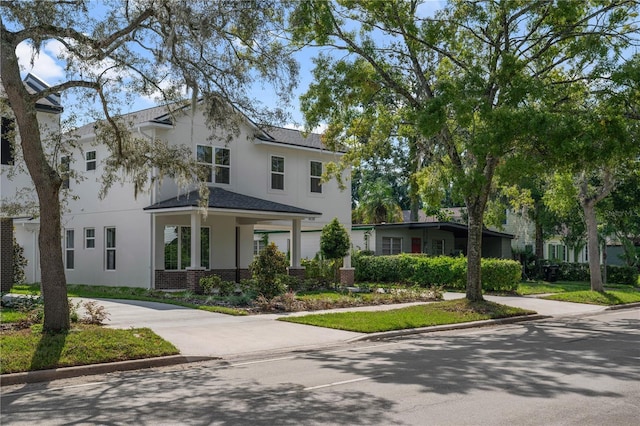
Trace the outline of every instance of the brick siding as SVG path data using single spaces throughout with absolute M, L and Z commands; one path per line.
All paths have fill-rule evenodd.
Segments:
M 9 292 L 13 284 L 13 220 L 9 218 L 2 218 L 0 221 L 0 292 Z

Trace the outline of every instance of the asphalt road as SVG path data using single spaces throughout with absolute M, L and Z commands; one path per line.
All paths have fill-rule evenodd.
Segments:
M 636 425 L 640 416 L 640 310 L 636 308 L 494 327 L 428 334 L 393 340 L 355 343 L 326 350 L 294 352 L 274 358 L 238 359 L 81 378 L 38 384 L 9 386 L 2 389 L 0 422 L 4 425 L 105 424 L 166 425 L 174 424 L 197 425 L 377 424 L 458 425 Z

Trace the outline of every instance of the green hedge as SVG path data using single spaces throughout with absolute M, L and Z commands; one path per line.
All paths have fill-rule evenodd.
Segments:
M 586 263 L 570 263 L 564 262 L 559 264 L 559 272 L 558 279 L 564 281 L 571 281 L 590 282 L 590 276 L 589 265 Z M 625 266 L 607 265 L 607 282 L 611 283 L 633 285 L 637 284 L 638 274 L 638 270 L 634 267 Z
M 419 255 L 404 254 L 389 256 L 378 256 L 362 255 L 357 253 L 353 258 L 352 262 L 355 269 L 355 279 L 359 282 L 395 282 L 416 284 L 426 287 L 433 285 L 439 285 L 462 290 L 466 289 L 467 259 L 463 257 L 450 257 L 446 256 L 430 257 Z M 482 273 L 483 289 L 489 291 L 515 291 L 521 279 L 521 263 L 512 260 L 498 259 L 482 259 L 481 267 Z

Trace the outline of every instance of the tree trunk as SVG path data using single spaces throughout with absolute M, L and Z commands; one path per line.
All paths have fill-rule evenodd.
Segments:
M 41 134 L 34 101 L 27 92 L 21 79 L 14 45 L 3 39 L 1 48 L 3 52 L 0 64 L 1 79 L 11 108 L 15 117 L 24 159 L 38 196 L 40 219 L 39 244 L 41 273 L 42 277 L 41 285 L 44 302 L 44 332 L 58 332 L 68 330 L 70 326 L 68 303 L 62 251 L 61 226 L 61 215 L 59 193 L 62 182 L 56 170 L 50 166 L 44 153 Z
M 409 179 L 409 186 L 410 210 L 410 221 L 415 222 L 419 221 L 419 206 L 420 202 L 419 189 L 419 185 L 417 179 L 417 173 L 420 168 L 420 156 L 418 155 L 417 142 L 417 138 L 412 138 L 410 142 L 409 151 L 410 174 Z
M 467 275 L 466 298 L 471 301 L 479 301 L 483 300 L 482 292 L 481 269 L 482 228 L 483 221 L 484 207 L 477 204 L 467 203 L 468 213 L 468 236 L 467 259 Z
M 595 202 L 592 200 L 587 200 L 582 203 L 587 231 L 587 246 L 589 261 L 589 263 L 591 290 L 600 292 L 604 292 L 604 289 L 600 267 L 599 245 L 598 241 L 597 222 L 595 210 Z

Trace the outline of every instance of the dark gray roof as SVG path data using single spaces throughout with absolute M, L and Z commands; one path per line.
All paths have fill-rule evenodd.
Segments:
M 208 207 L 218 209 L 225 209 L 283 213 L 295 214 L 307 216 L 313 216 L 322 215 L 320 213 L 271 201 L 232 192 L 218 187 L 210 188 Z M 198 190 L 196 190 L 184 195 L 165 200 L 144 208 L 144 210 L 155 210 L 186 207 L 197 207 L 200 199 Z
M 64 110 L 60 103 L 60 95 L 56 93 L 57 94 L 51 94 L 36 101 L 36 109 L 45 112 L 60 113 Z M 50 86 L 45 82 L 31 73 L 28 73 L 23 82 L 28 92 L 31 94 L 37 93 L 49 88 Z
M 468 229 L 467 225 L 451 222 L 408 222 L 404 223 L 395 223 L 379 224 L 373 225 L 377 229 L 392 229 L 396 228 L 419 229 L 439 229 L 453 233 L 455 237 L 466 238 L 468 234 Z M 513 239 L 515 237 L 511 234 L 503 233 L 484 228 L 482 232 L 484 237 L 497 237 Z

